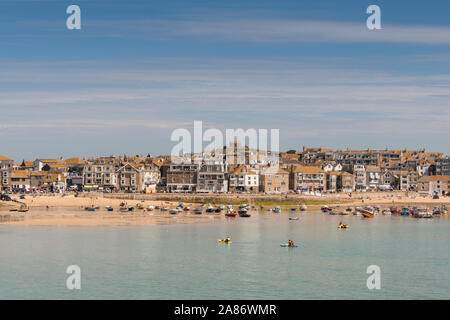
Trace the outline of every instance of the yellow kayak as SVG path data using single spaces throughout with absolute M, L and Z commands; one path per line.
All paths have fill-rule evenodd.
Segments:
M 343 225 L 339 225 L 338 228 L 341 229 L 347 229 L 350 227 L 346 224 L 341 224 Z
M 230 244 L 233 242 L 231 241 L 226 241 L 226 239 L 218 239 L 217 242 L 221 243 L 225 243 Z

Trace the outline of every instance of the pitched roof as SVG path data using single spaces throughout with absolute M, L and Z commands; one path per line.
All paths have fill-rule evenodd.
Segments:
M 256 172 L 253 171 L 249 169 L 244 166 L 240 166 L 235 170 L 234 170 L 233 174 L 244 175 L 256 175 Z M 243 172 L 243 170 L 246 170 L 246 172 Z
M 2 156 L 0 154 L 0 160 L 8 161 L 12 161 L 12 159 L 6 158 L 8 157 Z
M 318 167 L 310 166 L 297 166 L 294 170 L 294 172 L 300 172 L 308 174 L 316 174 L 323 173 L 324 171 L 324 170 Z
M 30 176 L 30 172 L 26 170 L 13 170 L 11 173 L 11 178 L 29 178 Z

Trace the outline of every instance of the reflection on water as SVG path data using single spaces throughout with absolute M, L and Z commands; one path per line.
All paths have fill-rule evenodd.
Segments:
M 417 219 L 399 216 L 379 216 L 369 220 L 354 216 L 332 216 L 321 213 L 298 213 L 300 221 L 289 221 L 287 213 L 279 214 L 264 212 L 253 212 L 251 218 L 220 219 L 210 223 L 201 224 L 118 227 L 34 227 L 0 226 L 0 298 L 5 299 L 205 299 L 420 299 L 428 298 L 446 299 L 450 297 L 448 265 L 449 261 L 449 218 Z M 66 267 L 73 264 L 80 265 L 82 276 L 81 291 L 66 290 Z M 366 268 L 373 264 L 381 267 L 381 290 L 368 290 L 366 286 Z M 279 247 L 289 239 L 295 240 L 301 247 L 293 249 Z M 228 235 L 232 237 L 232 245 L 217 243 L 217 239 Z M 340 219 L 351 226 L 349 230 L 337 230 Z

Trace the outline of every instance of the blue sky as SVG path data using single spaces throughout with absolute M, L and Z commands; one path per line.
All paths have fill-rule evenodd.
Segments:
M 0 153 L 16 160 L 49 157 L 89 156 L 119 154 L 169 153 L 175 143 L 170 141 L 170 133 L 177 128 L 192 128 L 194 120 L 202 120 L 205 127 L 226 128 L 280 129 L 280 149 L 299 149 L 304 145 L 337 148 L 424 148 L 450 154 L 450 25 L 448 1 L 266 1 L 146 1 L 128 0 L 51 1 L 1 0 L 0 5 Z M 66 29 L 66 7 L 72 4 L 80 5 L 82 13 L 82 30 Z M 366 8 L 372 4 L 380 5 L 383 29 L 371 31 L 366 28 Z

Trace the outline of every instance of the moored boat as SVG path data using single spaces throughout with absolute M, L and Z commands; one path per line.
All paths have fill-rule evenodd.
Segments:
M 276 206 L 272 211 L 275 213 L 281 213 L 281 207 L 280 206 Z
M 364 207 L 365 208 L 360 209 L 360 211 L 363 217 L 368 218 L 373 218 L 375 215 L 375 210 L 372 208 L 368 206 Z
M 300 210 L 302 211 L 306 211 L 307 209 L 307 207 L 304 203 L 302 206 L 301 204 Z

